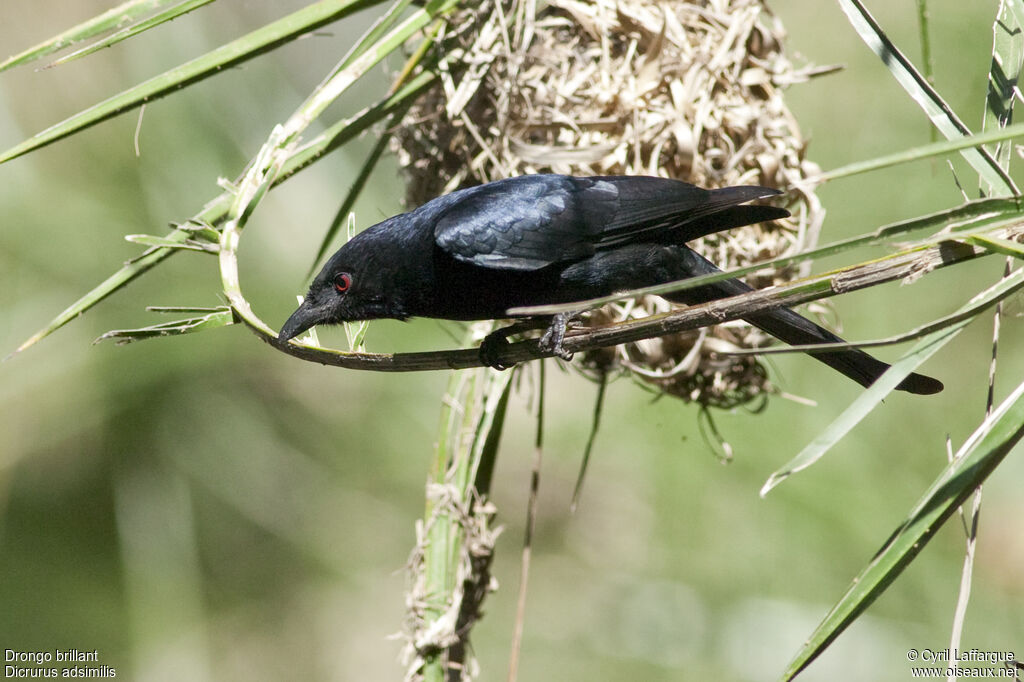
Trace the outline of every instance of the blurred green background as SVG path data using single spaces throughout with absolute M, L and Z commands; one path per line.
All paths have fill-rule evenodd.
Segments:
M 241 327 L 120 347 L 90 343 L 105 330 L 156 323 L 145 305 L 218 305 L 217 263 L 205 255 L 179 255 L 32 349 L 0 366 L 0 649 L 92 649 L 125 680 L 394 680 L 403 675 L 396 633 L 404 616 L 404 568 L 422 501 L 446 375 L 357 373 L 305 363 L 274 352 Z M 736 453 L 725 467 L 698 432 L 696 408 L 669 398 L 657 400 L 625 380 L 612 383 L 580 510 L 570 515 L 568 504 L 589 424 L 594 386 L 574 374 L 550 372 L 546 443 L 520 680 L 772 680 L 945 464 L 947 434 L 957 448 L 984 413 L 991 319 L 973 326 L 924 366 L 948 388 L 933 398 L 894 395 L 820 463 L 760 500 L 759 486 L 858 395 L 859 387 L 804 357 L 774 356 L 772 377 L 783 390 L 816 400 L 817 408 L 775 398 L 763 413 L 717 413 L 715 422 Z M 0 354 L 5 354 L 136 253 L 123 234 L 160 234 L 217 194 L 216 178 L 236 176 L 275 123 L 287 117 L 372 20 L 372 10 L 146 107 L 135 154 L 135 112 L 0 167 Z M 809 156 L 825 169 L 928 142 L 928 122 L 854 33 L 835 4 L 784 0 L 770 4 L 791 35 L 790 54 L 818 64 L 844 64 L 843 72 L 791 88 L 788 99 L 810 140 Z M 97 55 L 49 71 L 23 67 L 0 75 L 0 147 L 5 148 L 101 99 L 305 4 L 249 0 L 216 4 Z M 906 650 L 947 647 L 963 557 L 964 533 L 955 518 L 888 591 L 801 679 L 910 679 Z M 373 140 L 364 138 L 278 188 L 261 204 L 241 251 L 242 283 L 260 315 L 278 325 L 293 307 L 317 244 Z M 986 487 L 979 547 L 962 648 L 1024 651 L 1024 504 L 1019 493 L 1024 466 L 1019 450 L 1008 458 Z M 472 640 L 486 679 L 504 678 L 511 635 L 534 427 L 523 395 L 514 400 L 492 491 L 504 525 L 494 571 L 502 588 L 488 600 Z M 961 202 L 954 174 L 973 196 L 977 181 L 965 165 L 935 160 L 835 182 L 819 192 L 829 212 L 822 239 L 829 241 Z M 884 337 L 950 312 L 1001 273 L 1002 259 L 990 258 L 905 286 L 889 285 L 835 299 L 848 339 Z M 996 2 L 929 1 L 937 87 L 975 130 L 981 118 Z M 6 0 L 0 12 L 2 55 L 19 51 L 107 8 L 108 3 Z M 455 324 L 375 322 L 367 339 L 371 349 L 450 347 Z M 355 209 L 361 227 L 397 212 L 403 189 L 393 161 L 386 162 Z M 1002 333 L 998 397 L 1017 384 L 1024 372 L 1019 300 L 1010 300 Z M 879 21 L 914 59 L 920 55 L 914 3 L 874 3 Z M 387 85 L 382 71 L 377 83 L 356 86 L 336 115 L 356 110 Z

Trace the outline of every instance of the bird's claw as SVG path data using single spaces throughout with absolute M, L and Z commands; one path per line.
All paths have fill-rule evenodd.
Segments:
M 559 313 L 554 315 L 548 327 L 538 342 L 538 348 L 541 352 L 553 355 L 563 360 L 568 361 L 572 359 L 573 353 L 566 350 L 563 346 L 563 342 L 566 334 L 568 323 L 572 316 L 571 314 Z
M 493 369 L 501 371 L 508 369 L 515 364 L 507 365 L 500 361 L 500 357 L 501 351 L 510 345 L 507 338 L 507 334 L 503 333 L 504 330 L 497 330 L 487 335 L 480 344 L 479 351 L 480 358 L 484 365 Z
M 497 370 L 503 370 L 511 368 L 516 363 L 506 364 L 501 361 L 500 357 L 505 348 L 510 345 L 508 339 L 511 335 L 543 326 L 543 320 L 531 319 L 504 328 L 493 331 L 484 338 L 479 348 L 479 356 L 484 365 Z M 546 326 L 544 333 L 537 342 L 537 349 L 542 356 L 553 355 L 567 361 L 572 359 L 573 354 L 562 347 L 569 321 L 575 314 L 560 313 L 553 316 Z

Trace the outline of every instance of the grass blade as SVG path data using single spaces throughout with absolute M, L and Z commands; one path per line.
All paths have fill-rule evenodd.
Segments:
M 1002 0 L 993 28 L 993 49 L 983 121 L 983 131 L 995 131 L 1008 129 L 1012 120 L 1012 109 L 1024 58 L 1024 26 L 1020 22 L 1021 0 Z M 996 146 L 993 156 L 1003 169 L 1008 169 L 1012 147 L 1007 141 Z M 982 188 L 986 195 L 992 195 L 1000 188 L 989 182 L 982 182 Z
M 171 238 L 152 235 L 140 234 L 131 234 L 124 237 L 127 241 L 149 247 L 155 247 L 190 250 L 209 253 L 217 253 L 220 249 L 216 243 L 202 242 L 192 239 L 188 239 L 182 242 Z
M 592 416 L 591 428 L 586 442 L 570 504 L 570 512 L 575 513 L 582 495 L 582 488 L 601 419 L 608 380 L 608 371 L 601 371 L 598 380 L 598 389 Z
M 0 154 L 0 164 L 47 145 L 153 100 L 185 87 L 278 47 L 315 29 L 373 5 L 379 4 L 382 0 L 321 0 L 184 64 L 165 72 L 97 104 L 41 132 Z
M 762 497 L 790 476 L 814 464 L 837 442 L 876 407 L 906 376 L 954 337 L 973 320 L 971 316 L 925 336 L 863 393 L 831 424 L 793 459 L 771 475 L 760 491 Z M 1024 269 L 1020 269 L 971 299 L 961 310 L 981 307 L 995 303 L 1024 285 Z
M 62 57 L 49 64 L 48 68 L 72 61 L 113 45 L 190 12 L 215 0 L 184 0 L 140 22 L 122 29 L 107 37 Z
M 432 84 L 438 75 L 431 71 L 423 71 L 411 79 L 403 86 L 374 105 L 365 109 L 351 118 L 336 123 L 322 133 L 300 147 L 288 160 L 283 167 L 277 179 L 278 184 L 313 163 L 320 158 L 350 141 L 377 123 L 409 104 Z
M 884 545 L 855 579 L 848 590 L 829 612 L 784 672 L 783 680 L 790 680 L 806 667 L 832 643 L 898 576 L 956 510 L 993 471 L 1024 435 L 1024 382 L 1012 393 L 974 432 Z
M 996 18 L 993 25 L 993 49 L 983 116 L 982 130 L 1001 129 L 1007 127 L 1012 120 L 1012 111 L 1024 50 L 1019 12 L 1019 0 L 1000 0 Z M 979 485 L 975 490 L 970 511 L 961 506 L 958 511 L 966 536 L 965 551 L 957 600 L 951 626 L 949 651 L 960 650 L 964 624 L 972 590 L 972 578 L 977 545 L 977 533 L 983 489 Z M 994 394 L 1003 303 L 996 305 L 993 317 L 992 355 L 988 373 L 988 388 L 986 400 L 986 416 L 991 414 L 994 403 Z M 1003 143 L 994 150 L 993 155 L 1004 170 L 1009 171 L 1011 145 Z M 1009 251 L 1019 257 L 1020 245 L 999 244 L 1007 240 L 992 240 L 987 247 L 991 250 Z M 953 656 L 947 676 L 951 682 L 958 678 L 958 661 Z M 998 190 L 981 178 L 979 190 L 982 195 L 989 195 Z M 1007 258 L 1004 276 L 1009 275 L 1012 267 L 1012 258 Z M 984 242 L 986 237 L 971 241 L 968 234 L 968 243 Z
M 338 69 L 343 69 L 349 67 L 353 61 L 361 55 L 390 30 L 398 22 L 403 12 L 411 5 L 411 0 L 399 0 L 390 7 L 385 14 L 380 17 L 350 50 L 339 64 Z
M 993 252 L 1016 258 L 1024 258 L 1024 245 L 1014 241 L 989 235 L 977 234 L 969 234 L 964 237 L 962 241 L 975 246 L 979 246 L 987 249 Z
M 934 86 L 934 68 L 931 51 L 930 37 L 928 28 L 929 22 L 929 14 L 927 6 L 927 0 L 917 0 L 918 14 L 918 27 L 920 36 L 921 58 L 923 66 L 923 74 L 925 79 L 928 84 Z M 932 142 L 937 141 L 937 132 L 933 125 L 929 129 L 929 137 Z
M 1024 124 L 1016 124 L 974 135 L 924 145 L 888 155 L 845 165 L 807 180 L 812 183 L 824 182 L 915 161 L 942 155 L 995 142 L 1001 142 L 1024 135 Z M 1011 149 L 1012 145 L 1000 145 L 998 154 L 1003 154 L 1005 150 Z
M 897 81 L 922 108 L 933 123 L 948 140 L 971 135 L 970 131 L 933 87 L 925 80 L 905 55 L 890 41 L 876 21 L 859 0 L 838 0 L 842 9 L 861 38 L 878 55 Z M 1019 191 L 1009 176 L 986 149 L 963 149 L 961 153 L 982 179 L 994 188 L 993 194 L 1008 195 L 1018 195 Z
M 149 249 L 140 257 L 126 264 L 92 290 L 72 304 L 51 321 L 47 326 L 38 331 L 5 358 L 7 360 L 44 338 L 124 286 L 179 249 L 166 247 L 155 247 Z M 183 243 L 191 237 L 191 232 L 184 230 L 175 230 L 166 237 L 169 241 Z
M 93 343 L 99 343 L 105 340 L 112 339 L 119 345 L 152 338 L 179 335 L 227 326 L 234 323 L 234 316 L 230 308 L 223 306 L 211 310 L 202 315 L 195 317 L 167 322 L 136 329 L 114 330 L 105 333 L 96 339 Z
M 9 58 L 0 63 L 0 72 L 54 53 L 67 47 L 123 25 L 148 12 L 179 0 L 130 0 Z
M 473 446 L 473 460 L 470 469 L 472 484 L 481 497 L 489 496 L 490 489 L 507 411 L 508 402 L 512 392 L 514 372 L 506 372 L 508 376 L 490 377 L 490 381 L 496 382 L 488 396 L 485 408 L 478 423 Z

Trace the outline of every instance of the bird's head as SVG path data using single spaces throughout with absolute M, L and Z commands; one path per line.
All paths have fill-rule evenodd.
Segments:
M 303 301 L 282 327 L 278 336 L 278 342 L 286 342 L 318 324 L 338 324 L 344 322 L 382 318 L 395 318 L 402 319 L 406 317 L 399 300 L 389 292 L 390 288 L 371 242 L 359 235 L 334 254 L 313 281 Z

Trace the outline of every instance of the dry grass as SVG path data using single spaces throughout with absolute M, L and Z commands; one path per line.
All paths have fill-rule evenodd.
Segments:
M 460 681 L 469 682 L 480 673 L 475 658 L 468 650 L 468 634 L 481 615 L 480 610 L 487 595 L 498 587 L 490 571 L 496 540 L 502 529 L 492 525 L 495 507 L 471 494 L 469 503 L 463 503 L 462 493 L 454 484 L 428 486 L 428 494 L 434 506 L 434 512 L 427 522 L 416 524 L 417 543 L 410 557 L 407 572 L 410 582 L 406 592 L 406 618 L 400 638 L 406 642 L 401 655 L 410 682 L 422 679 L 422 672 L 428 658 L 444 653 L 445 666 L 458 668 Z M 430 593 L 426 557 L 430 526 L 436 523 L 450 523 L 459 529 L 458 556 L 454 564 L 453 592 L 445 596 L 445 610 L 439 614 L 430 614 L 440 595 Z
M 553 0 L 540 9 L 534 0 L 515 0 L 510 4 L 485 3 L 450 22 L 460 30 L 444 37 L 445 78 L 409 114 L 398 136 L 399 156 L 410 177 L 408 199 L 414 205 L 455 189 L 523 173 L 662 175 L 709 187 L 754 183 L 788 189 L 792 219 L 706 237 L 694 246 L 721 267 L 741 266 L 808 248 L 815 243 L 824 212 L 812 191 L 791 190 L 819 169 L 804 158 L 805 142 L 782 97 L 785 87 L 814 75 L 814 69 L 797 70 L 782 50 L 785 34 L 778 20 L 757 0 L 657 3 L 650 0 Z M 721 352 L 762 345 L 767 337 L 744 324 L 728 324 L 707 330 L 652 340 L 586 355 L 573 364 L 584 370 L 622 370 L 673 395 L 703 404 L 727 407 L 749 402 L 770 389 L 764 369 L 754 357 L 725 357 Z M 588 316 L 585 324 L 604 324 L 645 317 L 669 309 L 667 302 L 653 297 L 609 306 Z M 787 270 L 763 275 L 750 283 L 758 287 L 790 279 L 797 273 Z

